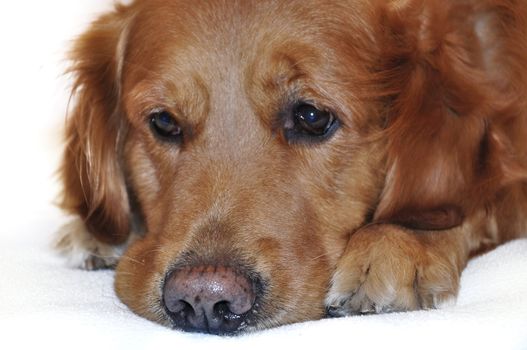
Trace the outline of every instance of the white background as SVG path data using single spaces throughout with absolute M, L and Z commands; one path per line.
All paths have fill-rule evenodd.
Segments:
M 67 67 L 66 52 L 73 38 L 84 29 L 95 14 L 111 7 L 111 1 L 95 0 L 8 1 L 4 0 L 0 2 L 0 218 L 1 222 L 0 235 L 9 236 L 26 223 L 36 219 L 59 218 L 58 210 L 50 205 L 56 198 L 58 191 L 55 173 L 58 167 L 61 152 L 62 134 L 69 94 L 67 78 L 63 74 Z

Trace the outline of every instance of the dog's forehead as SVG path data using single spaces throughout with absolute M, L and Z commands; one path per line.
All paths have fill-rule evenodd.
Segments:
M 366 16 L 361 15 L 356 1 L 328 4 L 322 0 L 298 0 L 280 1 L 266 0 L 222 1 L 218 0 L 200 1 L 177 0 L 173 1 L 159 0 L 140 1 L 135 9 L 128 33 L 128 42 L 127 59 L 135 63 L 145 65 L 144 69 L 167 71 L 167 67 L 203 64 L 215 65 L 224 62 L 233 66 L 230 58 L 239 66 L 270 51 L 286 47 L 289 53 L 296 48 L 291 44 L 303 44 L 313 47 L 309 54 L 320 54 L 326 60 L 331 59 L 331 52 L 323 52 L 329 49 L 346 49 L 343 40 L 349 33 L 360 38 L 365 27 Z M 211 62 L 204 62 L 208 57 Z
M 228 3 L 221 1 L 188 2 L 189 1 L 146 1 L 137 9 L 128 33 L 128 51 L 127 59 L 149 65 L 148 69 L 159 69 L 166 73 L 168 66 L 201 65 L 208 57 L 210 61 L 205 64 L 217 65 L 230 59 L 235 60 L 238 64 L 270 47 L 275 47 L 290 40 L 316 43 L 315 37 L 320 34 L 313 19 L 309 19 L 310 9 L 300 3 L 293 7 L 294 0 L 287 6 L 279 6 L 273 1 L 263 1 L 259 2 L 249 1 Z
M 353 65 L 361 61 L 348 58 L 360 50 L 349 37 L 351 32 L 360 37 L 360 31 L 349 29 L 361 21 L 352 20 L 356 13 L 353 3 L 324 5 L 322 0 L 315 0 L 279 2 L 270 0 L 256 1 L 236 1 L 228 2 L 216 0 L 198 2 L 182 0 L 170 1 L 154 0 L 139 2 L 128 30 L 124 74 L 125 89 L 130 90 L 144 82 L 151 82 L 150 91 L 172 90 L 167 98 L 172 99 L 177 91 L 177 99 L 194 109 L 192 116 L 204 115 L 210 112 L 209 107 L 219 105 L 214 103 L 206 104 L 218 96 L 215 101 L 241 101 L 240 96 L 248 99 L 254 109 L 269 109 L 269 102 L 284 103 L 282 99 L 296 89 L 310 87 L 302 92 L 300 99 L 317 100 L 326 105 L 322 92 L 336 100 L 351 97 L 341 95 L 353 90 L 341 88 L 351 81 Z M 295 79 L 297 84 L 286 85 Z
M 268 66 L 264 64 L 254 69 L 254 65 L 267 61 L 284 47 L 290 49 L 292 44 L 299 45 L 301 41 L 306 43 L 313 42 L 313 28 L 299 20 L 292 21 L 291 9 L 277 8 L 274 1 L 226 3 L 222 1 L 193 2 L 183 1 L 157 1 L 143 1 L 135 12 L 126 34 L 126 56 L 124 60 L 124 76 L 125 86 L 132 87 L 145 82 L 151 82 L 159 90 L 172 90 L 167 93 L 173 95 L 175 90 L 182 92 L 187 91 L 214 90 L 223 89 L 233 93 L 235 85 L 243 84 L 243 80 L 246 76 Z M 182 100 L 187 100 L 186 96 L 178 96 Z M 206 100 L 206 96 L 200 96 L 201 101 Z M 306 61 L 305 50 L 302 59 Z

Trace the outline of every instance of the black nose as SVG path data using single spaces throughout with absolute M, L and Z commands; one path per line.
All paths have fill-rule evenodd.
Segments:
M 165 282 L 163 290 L 163 301 L 176 327 L 188 331 L 204 332 L 216 334 L 226 334 L 233 333 L 242 329 L 246 326 L 246 319 L 249 312 L 253 307 L 255 300 L 254 285 L 248 277 L 227 267 L 217 266 L 196 266 L 176 270 L 169 275 Z

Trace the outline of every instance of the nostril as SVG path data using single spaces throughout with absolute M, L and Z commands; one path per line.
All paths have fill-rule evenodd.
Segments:
M 208 331 L 212 333 L 225 332 L 234 331 L 242 324 L 245 314 L 239 314 L 233 313 L 229 306 L 229 302 L 223 301 L 216 303 L 213 307 L 212 312 L 207 315 L 207 321 L 209 329 Z
M 230 304 L 229 302 L 223 301 L 222 302 L 218 302 L 214 307 L 214 314 L 218 316 L 218 317 L 226 322 L 236 322 L 242 318 L 243 316 L 248 310 L 242 313 L 236 313 L 231 309 Z
M 184 300 L 170 300 L 170 298 L 165 298 L 165 300 L 164 300 L 166 308 L 172 313 L 175 314 L 181 314 L 182 316 L 191 315 L 195 313 L 195 312 L 191 304 L 190 304 Z
M 228 304 L 230 304 L 226 301 L 223 301 L 216 303 L 213 308 L 213 310 L 214 314 L 220 316 L 218 317 L 225 318 L 228 314 L 232 313 L 229 308 Z
M 167 277 L 163 290 L 163 302 L 176 327 L 192 331 L 201 331 L 213 333 L 228 333 L 236 331 L 243 326 L 245 318 L 252 308 L 255 301 L 255 289 L 252 281 L 246 276 L 227 267 L 207 266 L 199 266 L 180 269 L 173 272 Z

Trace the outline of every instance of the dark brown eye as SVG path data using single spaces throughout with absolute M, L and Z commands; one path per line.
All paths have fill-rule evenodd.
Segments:
M 339 123 L 332 113 L 328 111 L 319 109 L 311 104 L 302 102 L 295 105 L 292 110 L 293 127 L 286 130 L 285 134 L 287 139 L 291 142 L 321 142 L 327 140 L 338 129 Z
M 182 137 L 182 129 L 171 114 L 165 111 L 161 111 L 153 114 L 150 117 L 150 122 L 151 128 L 155 136 L 157 136 L 160 140 L 168 142 L 180 142 Z
M 300 104 L 295 107 L 293 111 L 295 119 L 295 123 L 307 133 L 311 134 L 315 136 L 320 136 L 325 134 L 332 124 L 334 120 L 334 118 L 332 114 L 326 111 L 323 111 L 318 109 L 312 105 L 308 104 Z

